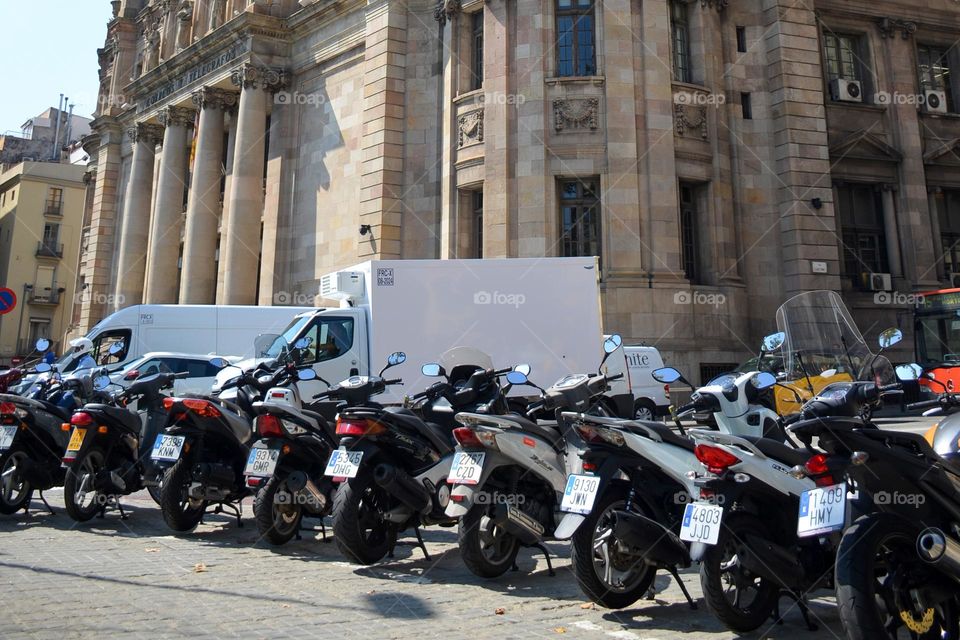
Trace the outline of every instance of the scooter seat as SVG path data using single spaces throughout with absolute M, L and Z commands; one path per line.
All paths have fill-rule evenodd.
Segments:
M 552 447 L 558 451 L 564 450 L 564 441 L 561 433 L 555 424 L 539 424 L 517 413 L 511 413 L 502 417 L 518 424 L 521 429 L 541 438 L 547 441 Z
M 625 430 L 642 435 L 646 435 L 643 429 L 638 427 L 633 424 L 635 422 L 652 431 L 666 443 L 683 448 L 689 451 L 693 451 L 695 447 L 695 443 L 689 438 L 683 436 L 661 423 L 650 421 L 644 421 L 636 420 L 622 423 L 616 426 Z
M 142 424 L 140 416 L 126 409 L 122 409 L 104 404 L 90 404 L 83 408 L 89 412 L 98 412 L 104 414 L 117 423 L 123 428 L 134 434 L 139 434 L 141 430 Z
M 802 465 L 810 458 L 810 454 L 802 450 L 790 447 L 772 439 L 752 436 L 738 436 L 753 444 L 765 455 L 776 460 L 786 463 L 792 466 Z
M 425 421 L 414 412 L 404 407 L 388 407 L 384 410 L 405 427 L 418 433 L 428 440 L 442 455 L 452 451 L 454 444 L 452 436 L 452 428 L 447 428 L 438 424 Z

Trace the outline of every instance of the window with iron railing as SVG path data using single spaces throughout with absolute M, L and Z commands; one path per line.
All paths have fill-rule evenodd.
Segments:
M 44 210 L 46 215 L 62 215 L 63 195 L 63 189 L 54 187 L 51 187 L 49 191 Z

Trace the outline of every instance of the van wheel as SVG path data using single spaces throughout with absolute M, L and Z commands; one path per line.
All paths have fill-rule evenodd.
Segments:
M 634 414 L 634 419 L 638 420 L 649 421 L 655 420 L 655 406 L 648 400 L 644 399 L 636 400 Z

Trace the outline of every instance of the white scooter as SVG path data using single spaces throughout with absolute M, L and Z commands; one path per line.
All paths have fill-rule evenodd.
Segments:
M 459 547 L 464 563 L 476 575 L 487 578 L 499 577 L 514 565 L 520 546 L 539 548 L 545 554 L 550 575 L 553 571 L 544 541 L 557 538 L 554 531 L 561 514 L 559 509 L 568 475 L 579 471 L 580 461 L 578 454 L 584 445 L 566 422 L 537 422 L 516 414 L 498 416 L 461 412 L 455 418 L 463 426 L 453 431 L 458 444 L 448 480 L 454 486 L 445 514 L 452 518 L 459 517 Z M 608 383 L 624 375 L 606 376 L 601 370 L 608 357 L 623 344 L 619 335 L 605 339 L 603 359 L 597 375 L 576 374 L 567 376 L 542 392 L 544 398 L 528 407 L 528 415 L 544 414 L 553 417 L 559 410 L 600 411 L 599 400 L 609 388 Z M 506 376 L 511 385 L 529 384 L 525 372 L 514 370 Z

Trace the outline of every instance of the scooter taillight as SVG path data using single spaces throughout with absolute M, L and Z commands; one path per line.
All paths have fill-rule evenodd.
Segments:
M 210 401 L 199 398 L 176 398 L 168 397 L 163 400 L 163 408 L 169 412 L 175 404 L 180 404 L 193 413 L 201 417 L 208 418 L 217 418 L 223 415 L 216 405 Z
M 338 417 L 337 421 L 336 432 L 339 435 L 350 435 L 355 436 L 376 435 L 385 432 L 387 427 L 376 421 L 363 418 Z
M 95 421 L 91 415 L 85 412 L 76 412 L 71 416 L 70 423 L 72 426 L 87 427 L 93 425 Z
M 255 421 L 258 433 L 263 437 L 283 437 L 284 433 L 280 419 L 273 415 L 269 414 L 265 414 L 257 417 Z
M 700 444 L 695 447 L 695 455 L 700 462 L 705 466 L 710 473 L 717 474 L 722 474 L 730 467 L 740 462 L 739 458 L 725 450 L 717 447 L 703 444 Z
M 834 478 L 830 473 L 828 461 L 828 456 L 824 454 L 816 454 L 809 459 L 804 463 L 804 467 L 808 476 L 812 477 L 816 484 L 822 487 L 831 486 L 835 484 Z
M 462 448 L 467 449 L 482 449 L 486 448 L 500 450 L 496 440 L 496 434 L 490 431 L 475 430 L 469 427 L 460 427 L 453 430 L 454 437 Z
M 17 406 L 11 402 L 2 402 L 0 405 L 0 415 L 15 415 L 17 410 Z
M 599 434 L 595 428 L 582 423 L 575 425 L 575 429 L 582 439 L 586 442 L 592 442 L 603 443 L 605 441 Z

